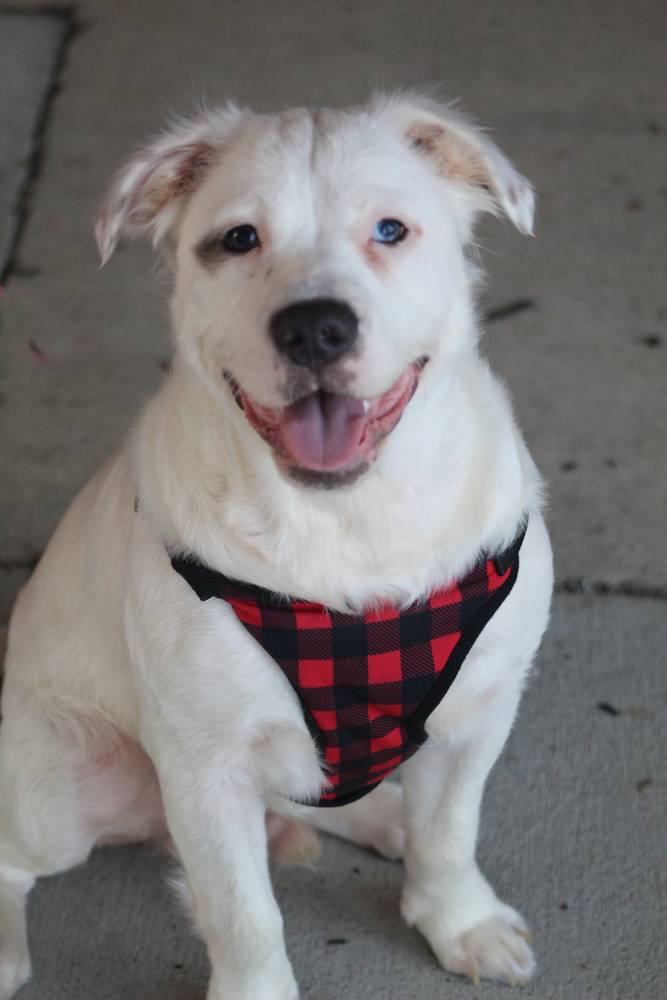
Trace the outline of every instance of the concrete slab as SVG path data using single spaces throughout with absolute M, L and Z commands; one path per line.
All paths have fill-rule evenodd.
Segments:
M 36 133 L 52 83 L 54 71 L 66 33 L 66 24 L 62 17 L 44 13 L 27 14 L 4 12 L 0 9 L 0 156 L 0 277 L 7 266 L 18 228 L 21 194 L 27 182 L 35 150 Z
M 667 621 L 661 601 L 558 596 L 553 621 L 513 734 L 487 788 L 480 846 L 480 863 L 500 894 L 523 912 L 533 929 L 538 975 L 520 994 L 528 1000 L 660 1000 L 664 995 L 666 901 L 664 803 L 667 775 L 659 744 L 667 716 L 660 662 L 667 640 Z M 16 1000 L 158 1000 L 204 999 L 208 967 L 205 955 L 164 883 L 173 863 L 140 847 L 98 851 L 87 866 L 38 884 L 31 900 L 29 918 L 35 974 Z M 385 998 L 469 1000 L 476 993 L 470 983 L 441 971 L 418 933 L 406 929 L 397 912 L 403 868 L 326 837 L 321 862 L 315 869 L 275 869 L 273 882 L 285 918 L 288 947 L 304 997 L 337 1000 L 351 993 L 362 1000 Z M 484 984 L 486 1000 L 504 1000 L 513 995 L 504 985 Z

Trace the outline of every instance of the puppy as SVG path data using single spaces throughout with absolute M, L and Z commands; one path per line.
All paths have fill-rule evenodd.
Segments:
M 478 353 L 474 299 L 478 274 L 471 260 L 473 222 L 481 212 L 504 213 L 523 233 L 532 231 L 533 191 L 483 133 L 449 108 L 401 94 L 349 110 L 258 115 L 231 105 L 175 126 L 123 170 L 96 222 L 103 262 L 123 232 L 149 235 L 173 267 L 174 368 L 126 445 L 75 499 L 17 604 L 10 627 L 0 731 L 0 999 L 7 1000 L 29 976 L 24 901 L 36 878 L 82 863 L 96 844 L 171 836 L 182 863 L 189 897 L 213 967 L 208 1000 L 295 1000 L 298 994 L 268 873 L 266 822 L 280 854 L 312 849 L 305 822 L 406 861 L 401 913 L 423 933 L 444 969 L 522 983 L 535 968 L 525 922 L 515 910 L 499 900 L 475 863 L 475 845 L 482 786 L 508 735 L 530 664 L 546 625 L 552 582 L 550 547 L 540 512 L 540 480 L 512 418 L 508 396 Z M 381 780 L 401 762 L 402 787 Z

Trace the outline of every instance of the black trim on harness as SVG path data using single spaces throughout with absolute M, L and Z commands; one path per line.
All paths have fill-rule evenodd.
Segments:
M 491 558 L 499 577 L 510 571 L 509 576 L 465 628 L 432 689 L 407 724 L 408 736 L 416 751 L 428 738 L 425 722 L 448 692 L 467 656 L 482 631 L 513 589 L 519 570 L 519 554 L 528 525 L 524 522 L 514 542 L 500 554 Z M 182 576 L 202 601 L 221 597 L 221 589 L 238 586 L 248 593 L 256 604 L 266 607 L 274 607 L 299 601 L 252 584 L 244 583 L 204 566 L 194 557 L 175 556 L 170 558 L 173 569 Z M 383 778 L 373 784 L 367 785 L 331 800 L 321 800 L 316 803 L 320 808 L 333 808 L 358 800 L 382 782 Z M 321 730 L 299 691 L 295 689 L 300 702 L 304 718 L 311 735 L 322 757 L 326 755 Z

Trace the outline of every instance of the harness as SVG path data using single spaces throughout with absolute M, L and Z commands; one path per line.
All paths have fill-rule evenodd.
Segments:
M 518 573 L 519 551 L 527 528 L 522 524 L 520 534 L 506 551 L 492 558 L 484 557 L 458 583 L 439 589 L 402 610 L 388 605 L 359 615 L 338 612 L 319 604 L 282 596 L 257 586 L 231 579 L 189 557 L 172 557 L 172 567 L 185 579 L 203 602 L 215 597 L 229 602 L 242 625 L 279 665 L 299 697 L 306 722 L 320 752 L 328 782 L 322 789 L 318 806 L 336 806 L 351 802 L 367 793 L 426 742 L 425 721 L 447 693 L 477 637 L 511 591 Z

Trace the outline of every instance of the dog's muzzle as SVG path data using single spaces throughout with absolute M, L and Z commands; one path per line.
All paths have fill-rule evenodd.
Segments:
M 333 489 L 353 482 L 374 462 L 378 443 L 393 430 L 417 388 L 420 375 L 429 358 L 423 357 L 409 366 L 386 392 L 376 397 L 365 399 L 319 390 L 315 390 L 280 408 L 265 407 L 252 400 L 228 370 L 223 372 L 235 399 L 249 423 L 274 450 L 279 468 L 290 477 L 306 485 Z

